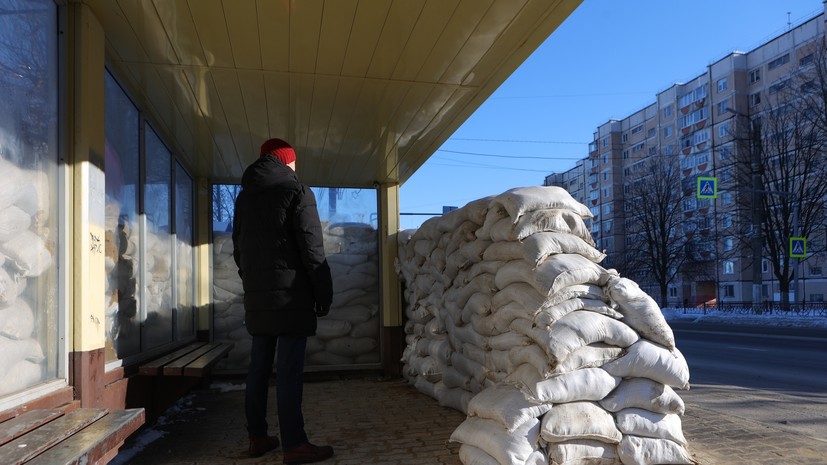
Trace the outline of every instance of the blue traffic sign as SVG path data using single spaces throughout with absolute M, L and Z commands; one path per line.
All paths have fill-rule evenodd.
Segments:
M 713 177 L 699 177 L 697 180 L 697 199 L 715 199 L 717 196 L 717 178 Z
M 806 258 L 806 238 L 798 237 L 791 237 L 789 246 L 790 250 L 790 258 Z

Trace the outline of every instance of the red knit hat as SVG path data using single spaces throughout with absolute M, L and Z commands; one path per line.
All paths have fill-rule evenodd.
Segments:
M 260 156 L 271 154 L 276 158 L 286 165 L 296 160 L 296 155 L 292 147 L 284 140 L 276 138 L 272 138 L 262 144 L 260 152 Z

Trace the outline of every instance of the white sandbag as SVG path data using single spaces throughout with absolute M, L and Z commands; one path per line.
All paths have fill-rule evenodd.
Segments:
M 369 259 L 368 255 L 364 254 L 335 253 L 335 254 L 326 255 L 328 256 L 326 258 L 329 263 L 334 263 L 348 266 L 352 266 L 367 262 Z
M 469 403 L 467 413 L 470 415 L 497 421 L 509 432 L 513 432 L 527 421 L 541 417 L 553 407 L 549 404 L 539 404 L 529 401 L 520 389 L 512 385 L 500 384 L 485 389 L 473 397 Z
M 449 388 L 457 388 L 469 391 L 471 390 L 472 381 L 470 376 L 462 373 L 454 367 L 450 365 L 446 365 L 442 374 L 441 381 Z
M 339 365 L 351 365 L 354 363 L 353 358 L 335 354 L 326 350 L 324 351 L 307 355 L 306 362 L 309 365 L 320 365 L 324 366 Z
M 482 261 L 484 253 L 487 248 L 491 243 L 491 241 L 483 240 L 477 240 L 463 244 L 458 250 L 461 255 L 467 259 L 468 263 L 473 264 Z
M 584 368 L 599 367 L 610 361 L 615 360 L 624 354 L 625 350 L 622 348 L 601 343 L 595 343 L 578 348 L 571 352 L 562 363 L 561 363 L 548 374 L 561 374 Z
M 526 320 L 517 319 L 512 322 L 511 326 L 513 330 L 529 337 L 545 350 L 550 359 L 550 363 L 555 367 L 563 362 L 574 351 L 589 344 L 602 343 L 623 348 L 633 345 L 640 338 L 633 330 L 621 322 L 594 312 L 578 310 L 563 317 L 548 329 L 536 327 Z
M 511 302 L 518 304 L 529 311 L 532 316 L 534 314 L 546 305 L 547 297 L 539 292 L 530 285 L 524 282 L 518 281 L 500 288 L 492 297 L 491 303 L 494 308 L 500 308 Z
M 460 460 L 463 465 L 501 465 L 496 459 L 477 447 L 467 444 L 461 444 L 458 453 Z
M 548 377 L 555 373 L 554 368 L 550 362 L 547 355 L 544 350 L 534 343 L 529 345 L 512 347 L 508 352 L 511 364 L 515 367 L 525 364 L 531 365 L 544 377 Z M 563 373 L 561 371 L 557 373 Z
M 16 206 L 12 205 L 0 211 L 0 243 L 6 242 L 22 232 L 28 229 L 31 224 L 31 215 Z
M 602 287 L 596 284 L 582 284 L 580 285 L 574 285 L 565 287 L 554 294 L 547 297 L 546 306 L 553 306 L 570 299 L 575 298 L 584 298 L 604 301 L 608 303 L 608 299 Z
M 446 255 L 450 255 L 454 251 L 458 250 L 461 245 L 476 240 L 475 232 L 480 226 L 468 220 L 464 220 L 461 224 L 456 227 L 456 229 L 446 231 L 446 234 L 449 234 L 450 239 L 446 245 L 445 252 L 446 250 Z
M 695 465 L 696 461 L 693 461 L 687 450 L 679 444 L 667 439 L 663 439 L 640 437 L 629 435 L 624 435 L 617 449 L 618 455 L 624 465 L 664 465 L 668 464 L 685 465 Z
M 455 285 L 463 285 L 469 282 L 479 275 L 484 273 L 488 273 L 494 275 L 496 272 L 505 262 L 501 262 L 484 260 L 483 261 L 475 263 L 459 271 L 454 282 Z
M 498 421 L 473 416 L 469 416 L 456 428 L 450 437 L 450 441 L 474 446 L 482 450 L 494 458 L 501 464 L 524 464 L 528 458 L 538 447 L 540 419 L 529 420 L 524 423 L 513 432 L 508 432 Z
M 526 212 L 547 209 L 560 209 L 573 211 L 584 218 L 592 218 L 592 214 L 589 208 L 577 201 L 563 188 L 555 186 L 527 186 L 514 188 L 495 196 L 489 205 L 489 209 L 501 206 L 509 215 L 514 223 Z
M 573 440 L 562 442 L 550 443 L 547 448 L 549 463 L 555 465 L 621 465 L 620 459 L 617 453 L 616 446 L 595 440 Z
M 22 390 L 35 384 L 43 379 L 43 370 L 42 366 L 39 362 L 35 362 L 28 360 L 21 360 L 12 366 L 3 377 L 3 379 L 0 383 L 0 396 Z
M 481 348 L 486 349 L 490 348 L 487 338 L 479 334 L 473 329 L 472 325 L 456 326 L 449 318 L 444 321 L 449 341 L 454 348 L 462 347 L 464 343 L 469 343 Z
M 687 441 L 682 431 L 682 425 L 680 417 L 676 414 L 655 413 L 644 409 L 636 408 L 627 408 L 616 413 L 617 428 L 624 434 L 628 434 L 636 436 L 668 439 L 686 447 Z
M 620 442 L 622 436 L 615 423 L 614 416 L 594 402 L 581 401 L 555 404 L 551 411 L 545 414 L 542 419 L 540 437 L 549 442 L 562 442 L 576 439 L 585 440 L 595 440 L 611 444 L 616 444 Z
M 352 325 L 347 321 L 328 319 L 319 319 L 317 323 L 316 337 L 325 341 L 346 336 L 352 330 Z
M 617 412 L 627 408 L 640 408 L 659 413 L 671 413 L 681 415 L 685 412 L 685 403 L 670 386 L 645 378 L 629 378 L 623 380 L 620 385 L 600 402 L 605 409 L 613 412 Z
M 424 357 L 413 354 L 407 358 L 409 367 L 419 376 L 431 382 L 436 382 L 441 379 L 441 375 L 445 369 L 445 365 L 441 363 L 435 358 L 428 356 L 424 356 Z
M 601 368 L 586 368 L 563 374 L 554 376 L 548 379 L 542 380 L 530 386 L 526 386 L 522 388 L 529 399 L 534 401 L 553 404 L 580 401 L 597 401 L 603 398 L 619 385 L 621 378 L 613 376 Z
M 495 350 L 510 350 L 517 347 L 527 346 L 533 343 L 528 336 L 513 331 L 509 331 L 486 339 L 486 347 Z
M 22 170 L 12 163 L 0 157 L 0 173 L 3 173 L 3 182 L 0 182 L 0 211 L 4 210 L 8 207 L 16 202 L 24 192 L 27 180 L 22 174 Z
M 446 385 L 446 388 L 438 391 L 438 395 L 437 399 L 440 406 L 454 409 L 465 414 L 467 413 L 468 405 L 474 394 L 465 389 L 457 388 L 448 388 Z
M 38 276 L 48 269 L 52 263 L 52 256 L 42 238 L 32 231 L 26 230 L 0 245 L 0 251 L 15 263 L 16 267 L 20 270 L 20 275 L 34 277 Z
M 475 233 L 475 235 L 478 239 L 491 241 L 491 230 L 495 224 L 502 219 L 507 217 L 508 213 L 500 206 L 494 206 L 496 207 L 487 209 L 483 223 L 479 229 Z
M 375 286 L 378 281 L 378 277 L 374 274 L 368 274 L 351 271 L 350 273 L 343 275 L 336 275 L 333 281 L 333 293 L 343 292 L 355 288 L 362 289 Z
M 343 320 L 350 322 L 353 326 L 354 325 L 367 321 L 378 313 L 378 306 L 374 305 L 350 305 L 344 307 L 332 308 L 327 317 L 328 319 Z
M 592 284 L 603 285 L 609 275 L 605 269 L 582 256 L 573 254 L 558 254 L 548 258 L 536 267 L 532 264 L 522 260 L 514 260 L 506 263 L 496 274 L 495 284 L 500 290 L 515 282 L 524 282 L 529 284 L 541 294 L 546 296 L 550 296 L 566 287 L 579 284 Z
M 644 339 L 640 339 L 628 349 L 627 354 L 616 360 L 603 365 L 604 369 L 613 375 L 625 378 L 648 378 L 670 386 L 685 390 L 689 388 L 689 369 L 685 359 L 678 349 L 669 350 L 664 347 Z
M 455 301 L 457 305 L 461 308 L 465 306 L 471 296 L 477 293 L 481 293 L 485 295 L 492 296 L 496 293 L 497 287 L 495 284 L 495 275 L 484 273 L 476 277 L 470 282 L 458 289 Z
M 0 266 L 0 307 L 4 307 L 12 304 L 17 300 L 19 295 L 25 290 L 27 282 L 25 278 L 10 275 L 6 270 L 5 267 Z M 1 253 L 0 257 L 4 257 Z
M 326 350 L 334 354 L 349 357 L 355 357 L 376 350 L 378 343 L 376 339 L 366 338 L 343 337 L 328 341 L 326 345 Z
M 30 339 L 34 331 L 34 315 L 33 311 L 23 298 L 19 298 L 6 307 L 0 308 L 0 335 L 17 340 Z
M 569 254 L 577 254 L 585 257 L 595 263 L 599 263 L 605 258 L 605 254 L 599 251 L 580 238 L 572 234 L 551 232 L 540 232 L 529 236 L 521 241 L 501 241 L 492 243 L 485 251 L 483 255 L 483 260 L 507 261 L 521 259 L 537 265 L 551 255 L 564 253 Z
M 595 243 L 588 228 L 582 218 L 575 213 L 565 210 L 553 209 L 555 210 L 539 210 L 525 213 L 516 223 L 507 217 L 496 222 L 489 229 L 489 235 L 492 241 L 521 241 L 538 233 L 553 233 L 568 234 L 580 238 L 589 246 L 594 247 Z
M 50 180 L 48 174 L 42 170 L 34 170 L 22 169 L 21 174 L 27 182 L 25 183 L 17 200 L 16 205 L 33 217 L 38 217 L 39 221 L 45 222 L 49 219 L 50 209 Z
M 493 294 L 491 291 L 484 291 L 482 292 L 477 292 L 471 295 L 462 308 L 461 315 L 461 320 L 463 324 L 470 323 L 474 317 L 480 317 L 488 315 L 492 312 L 491 298 Z
M 27 360 L 36 363 L 43 361 L 45 357 L 39 342 L 33 339 L 16 340 L 4 336 L 0 336 L 0 379 L 4 378 L 10 371 L 13 366 L 22 360 Z
M 235 277 L 227 279 L 214 278 L 213 281 L 214 285 L 235 295 L 239 295 L 240 296 L 244 295 L 243 285 L 240 278 L 236 273 Z
M 624 315 L 624 322 L 637 331 L 643 337 L 671 349 L 675 349 L 675 339 L 672 331 L 655 300 L 639 288 L 638 284 L 631 280 L 626 278 L 610 276 L 606 284 L 607 294 L 616 305 L 617 310 Z
M 577 310 L 587 310 L 602 314 L 617 320 L 621 319 L 624 316 L 600 300 L 587 298 L 577 298 L 569 299 L 554 305 L 543 307 L 534 317 L 533 321 L 536 326 L 548 328 L 554 323 L 566 315 Z
M 465 219 L 474 223 L 480 226 L 484 224 L 485 218 L 488 212 L 488 208 L 494 196 L 489 196 L 474 200 L 468 203 L 460 209 L 462 212 Z
M 458 352 L 453 352 L 450 358 L 451 362 L 451 366 L 461 373 L 469 377 L 473 381 L 480 385 L 483 383 L 489 370 L 484 365 L 473 360 Z

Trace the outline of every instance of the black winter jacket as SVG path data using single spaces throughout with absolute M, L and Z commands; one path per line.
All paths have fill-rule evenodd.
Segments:
M 259 158 L 245 170 L 242 179 L 242 189 L 236 200 L 233 228 L 234 257 L 243 283 L 246 326 L 251 335 L 272 335 L 285 334 L 310 336 L 316 333 L 316 317 L 314 308 L 317 304 L 329 308 L 332 301 L 332 282 L 330 270 L 324 254 L 322 231 L 315 196 L 310 188 L 300 182 L 294 171 L 271 155 Z

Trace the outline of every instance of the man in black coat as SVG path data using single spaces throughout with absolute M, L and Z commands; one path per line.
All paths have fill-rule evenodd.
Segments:
M 245 407 L 251 455 L 259 456 L 280 446 L 278 437 L 268 436 L 266 416 L 268 387 L 275 356 L 276 362 L 276 393 L 280 433 L 284 448 L 284 464 L 316 462 L 333 456 L 332 446 L 315 446 L 309 442 L 304 427 L 302 404 L 304 362 L 307 337 L 315 335 L 317 318 L 329 312 L 333 294 L 331 273 L 324 253 L 322 231 L 315 196 L 309 187 L 299 182 L 295 172 L 296 154 L 288 143 L 280 139 L 270 139 L 262 145 L 259 158 L 246 169 L 242 178 L 242 189 L 236 200 L 233 228 L 234 257 L 243 283 L 246 328 L 252 337 L 251 359 L 247 377 Z

